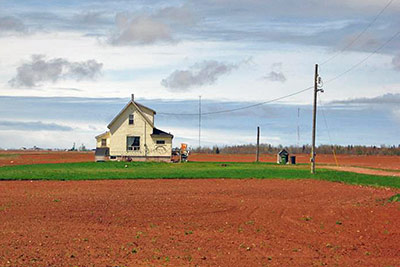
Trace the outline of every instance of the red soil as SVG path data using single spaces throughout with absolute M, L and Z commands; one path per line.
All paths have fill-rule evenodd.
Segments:
M 0 151 L 0 166 L 22 165 L 29 164 L 57 163 L 82 162 L 94 161 L 94 152 L 81 152 L 71 151 L 67 152 L 51 151 Z
M 398 171 L 390 171 L 373 169 L 356 167 L 338 166 L 340 167 L 334 166 L 324 166 L 324 168 L 332 169 L 342 171 L 353 172 L 363 174 L 377 175 L 384 176 L 396 176 L 400 177 L 400 172 Z
M 340 166 L 353 166 L 377 168 L 396 170 L 400 170 L 400 156 L 379 156 L 371 155 L 373 156 L 353 155 L 337 155 L 338 162 Z M 229 162 L 250 162 L 255 161 L 255 155 L 251 154 L 191 154 L 188 160 L 195 161 L 206 161 Z M 321 154 L 316 156 L 317 164 L 327 164 L 336 165 L 335 160 L 332 154 Z M 310 163 L 310 155 L 306 154 L 296 154 L 296 161 L 299 163 Z M 268 155 L 264 154 L 260 156 L 260 162 L 276 162 L 276 155 Z
M 94 161 L 94 152 L 69 152 L 47 151 L 0 151 L 0 166 L 31 164 L 54 163 L 81 162 L 87 162 Z M 392 170 L 400 170 L 400 156 L 380 156 L 346 155 L 337 155 L 338 162 L 340 166 L 352 166 L 378 168 Z M 227 162 L 251 162 L 255 160 L 255 155 L 249 154 L 192 154 L 188 157 L 190 161 L 204 161 Z M 317 162 L 321 165 L 336 165 L 333 155 L 326 154 L 317 155 Z M 260 162 L 276 162 L 276 155 L 260 154 Z M 309 154 L 296 154 L 296 161 L 299 163 L 309 163 Z
M 74 181 L 66 182 L 42 181 L 38 182 L 18 181 L 0 183 L 0 266 L 233 266 L 400 266 L 399 246 L 400 242 L 400 203 L 389 203 L 384 200 L 400 191 L 392 189 L 363 187 L 314 180 L 227 180 L 150 180 Z

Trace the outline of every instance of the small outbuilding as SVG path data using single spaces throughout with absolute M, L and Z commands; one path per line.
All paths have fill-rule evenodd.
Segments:
M 287 164 L 289 161 L 289 153 L 286 149 L 282 149 L 282 150 L 278 152 L 277 157 L 277 163 L 280 164 Z
M 108 160 L 109 156 L 109 148 L 107 147 L 97 147 L 95 151 L 95 161 L 98 162 L 103 162 Z

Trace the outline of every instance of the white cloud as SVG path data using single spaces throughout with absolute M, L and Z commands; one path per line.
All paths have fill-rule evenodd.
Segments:
M 395 70 L 400 71 L 400 54 L 394 57 L 393 56 L 392 63 L 392 64 Z
M 81 23 L 85 25 L 99 25 L 103 23 L 104 23 L 104 18 L 105 14 L 104 12 L 94 11 L 90 11 L 88 12 L 83 12 L 76 14 L 73 16 L 73 20 L 79 23 Z
M 274 82 L 280 82 L 284 83 L 287 80 L 285 76 L 282 72 L 271 71 L 268 75 L 264 76 L 264 79 Z
M 219 77 L 223 75 L 228 74 L 233 70 L 238 68 L 240 64 L 231 64 L 210 60 L 194 64 L 187 70 L 176 70 L 173 72 L 166 78 L 161 81 L 162 85 L 172 91 L 185 91 L 193 87 L 199 86 L 210 85 L 215 83 Z
M 287 78 L 286 77 L 282 71 L 282 63 L 280 62 L 276 63 L 273 63 L 271 67 L 271 71 L 265 76 L 264 75 L 263 79 L 268 80 L 274 82 L 280 82 L 282 83 L 286 82 Z
M 61 58 L 57 58 L 46 60 L 45 55 L 31 55 L 31 61 L 24 63 L 17 68 L 17 73 L 16 77 L 10 80 L 9 83 L 12 87 L 34 87 L 39 85 L 39 83 L 46 82 L 50 82 L 54 83 L 59 80 L 68 79 L 80 80 L 93 79 L 100 74 L 103 64 L 99 63 L 95 60 L 90 60 L 82 62 L 69 62 L 68 60 Z
M 114 32 L 109 38 L 108 43 L 118 46 L 125 45 L 145 45 L 159 43 L 170 43 L 178 41 L 175 34 L 186 27 L 195 23 L 194 17 L 189 9 L 185 7 L 168 7 L 159 10 L 154 13 L 143 13 L 139 15 L 134 15 L 126 13 L 118 13 L 115 18 L 116 28 Z
M 158 42 L 172 42 L 173 40 L 171 30 L 169 26 L 161 22 L 157 21 L 152 18 L 147 16 L 143 16 L 137 17 L 131 20 L 127 16 L 123 14 L 118 14 L 116 18 L 118 28 L 116 33 L 113 34 L 109 40 L 109 43 L 113 45 L 139 45 L 150 44 Z
M 19 19 L 15 17 L 11 16 L 6 16 L 4 17 L 0 17 L 0 33 L 20 32 L 21 33 L 27 32 L 27 29 L 24 23 Z

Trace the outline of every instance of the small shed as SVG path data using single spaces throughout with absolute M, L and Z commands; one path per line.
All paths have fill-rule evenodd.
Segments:
M 283 149 L 282 150 L 278 152 L 277 157 L 277 163 L 280 164 L 287 164 L 289 160 L 289 152 L 287 150 Z

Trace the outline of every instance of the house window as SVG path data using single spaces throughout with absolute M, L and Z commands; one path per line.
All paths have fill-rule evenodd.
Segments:
M 156 144 L 165 144 L 165 140 L 156 140 Z
M 101 139 L 101 146 L 103 147 L 107 146 L 107 140 L 105 139 Z
M 129 125 L 133 125 L 134 123 L 134 116 L 135 115 L 131 114 L 129 116 Z
M 129 151 L 136 150 L 134 151 L 139 150 L 140 150 L 140 137 L 134 136 L 128 136 L 127 139 L 127 150 Z

